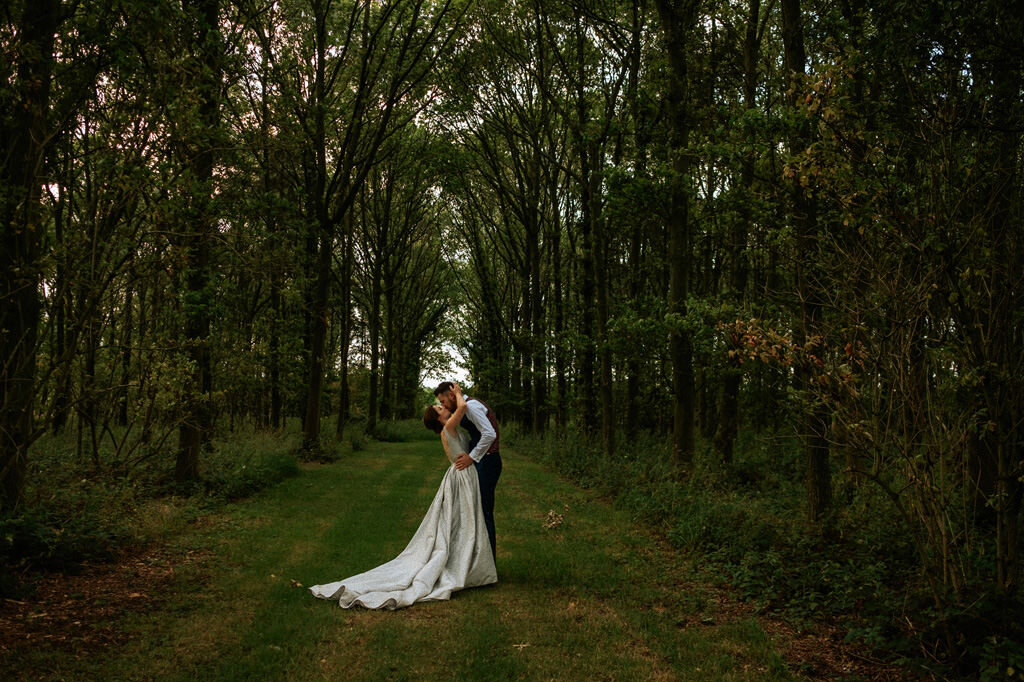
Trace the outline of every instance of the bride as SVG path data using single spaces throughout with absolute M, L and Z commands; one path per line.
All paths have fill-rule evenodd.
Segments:
M 318 598 L 336 600 L 344 609 L 356 605 L 371 609 L 398 609 L 420 601 L 445 600 L 458 590 L 497 582 L 496 569 L 482 512 L 478 475 L 474 466 L 458 471 L 453 465 L 458 455 L 467 451 L 468 438 L 456 428 L 466 411 L 467 404 L 460 387 L 453 385 L 457 406 L 454 414 L 442 405 L 428 406 L 423 423 L 439 434 L 450 463 L 433 501 L 419 527 L 406 548 L 395 559 L 368 571 L 340 581 L 311 587 L 310 591 Z

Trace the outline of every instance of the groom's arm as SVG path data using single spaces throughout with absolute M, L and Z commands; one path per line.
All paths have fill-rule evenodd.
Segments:
M 475 462 L 479 462 L 487 452 L 497 435 L 490 421 L 487 417 L 487 409 L 485 405 L 478 400 L 471 400 L 467 402 L 467 415 L 471 421 L 475 424 L 481 435 L 477 444 L 469 454 L 470 458 Z

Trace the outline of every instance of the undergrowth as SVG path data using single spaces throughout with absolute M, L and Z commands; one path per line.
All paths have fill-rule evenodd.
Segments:
M 799 628 L 823 621 L 843 627 L 849 640 L 861 642 L 880 656 L 942 675 L 967 676 L 984 680 L 1018 678 L 1024 658 L 1024 637 L 1012 617 L 1019 605 L 1002 604 L 1002 619 L 988 613 L 993 607 L 991 595 L 979 595 L 972 605 L 957 612 L 936 610 L 924 582 L 910 531 L 898 521 L 890 502 L 875 485 L 836 477 L 836 502 L 829 517 L 813 525 L 805 519 L 801 450 L 794 439 L 746 434 L 737 444 L 735 462 L 723 465 L 706 444 L 698 449 L 692 467 L 683 472 L 673 465 L 667 440 L 645 434 L 626 441 L 620 434 L 618 451 L 612 456 L 577 437 L 551 434 L 539 437 L 518 433 L 513 428 L 509 436 L 520 450 L 542 460 L 583 487 L 592 488 L 644 522 L 658 528 L 672 544 L 696 560 L 709 577 L 722 579 L 760 609 L 781 615 Z M 944 636 L 946 649 L 940 656 L 933 643 Z M 950 643 L 951 630 L 961 638 Z
M 374 439 L 384 442 L 410 442 L 430 440 L 436 440 L 438 436 L 426 428 L 421 420 L 412 419 L 408 420 L 384 421 L 377 424 L 371 435 Z
M 174 481 L 174 443 L 172 438 L 143 451 L 130 461 L 119 459 L 113 447 L 81 456 L 74 434 L 42 437 L 31 449 L 27 484 L 20 508 L 0 521 L 0 596 L 17 596 L 31 586 L 26 577 L 36 570 L 73 572 L 84 563 L 109 560 L 128 547 L 139 547 L 153 540 L 176 523 L 167 514 L 187 520 L 223 504 L 246 498 L 299 473 L 299 462 L 314 459 L 325 464 L 366 447 L 365 422 L 353 421 L 339 437 L 331 428 L 324 431 L 315 458 L 302 450 L 299 424 L 293 421 L 293 426 L 278 433 L 248 428 L 218 434 L 201 453 L 199 480 L 183 484 Z M 418 420 L 380 422 L 371 436 L 380 441 L 404 442 L 437 438 Z
M 20 507 L 0 520 L 0 596 L 17 596 L 31 589 L 30 574 L 37 570 L 75 572 L 83 563 L 107 561 L 126 549 L 145 546 L 174 524 L 165 511 L 157 515 L 153 509 L 172 510 L 172 514 L 187 519 L 228 502 L 248 497 L 299 472 L 297 459 L 300 436 L 296 429 L 279 433 L 250 430 L 221 434 L 204 449 L 200 462 L 200 480 L 184 485 L 174 482 L 174 452 L 171 440 L 130 462 L 117 459 L 112 449 L 80 457 L 74 435 L 44 436 L 31 448 L 26 487 Z M 325 445 L 333 453 L 346 446 L 329 438 Z

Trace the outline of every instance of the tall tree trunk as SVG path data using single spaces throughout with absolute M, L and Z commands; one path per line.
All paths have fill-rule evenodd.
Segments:
M 630 58 L 626 95 L 633 124 L 633 135 L 635 150 L 635 179 L 642 182 L 647 176 L 647 149 L 650 135 L 647 122 L 640 105 L 639 87 L 642 58 L 644 11 L 645 3 L 640 0 L 633 0 L 631 10 L 631 39 Z M 631 439 L 636 435 L 640 416 L 640 383 L 641 361 L 639 353 L 631 352 L 627 361 L 626 376 L 626 428 L 627 438 Z M 638 301 L 643 287 L 644 271 L 642 260 L 644 251 L 643 222 L 641 216 L 635 215 L 630 226 L 629 255 L 629 295 L 634 302 Z
M 15 80 L 9 86 L 15 99 L 5 105 L 7 113 L 0 121 L 0 149 L 6 150 L 0 168 L 0 316 L 0 479 L 0 514 L 14 509 L 20 501 L 25 481 L 29 445 L 35 437 L 33 420 L 36 374 L 37 343 L 41 311 L 39 292 L 44 227 L 41 218 L 42 169 L 46 148 L 51 78 L 54 65 L 53 51 L 61 4 L 58 0 L 25 1 L 18 28 L 17 65 Z
M 339 402 L 336 426 L 336 436 L 341 437 L 350 417 L 349 357 L 352 328 L 351 296 L 354 265 L 354 246 L 353 215 L 350 210 L 345 217 L 342 249 L 343 253 L 342 269 L 340 275 L 340 313 L 337 317 L 340 326 L 339 337 L 339 363 L 340 367 L 339 388 Z
M 686 314 L 692 255 L 692 230 L 689 214 L 691 164 L 688 147 L 692 123 L 689 108 L 688 42 L 695 25 L 699 0 L 656 0 L 665 37 L 672 77 L 668 96 L 672 122 L 670 148 L 672 168 L 671 193 L 668 223 L 669 309 L 676 321 L 670 333 L 670 356 L 672 361 L 673 415 L 672 453 L 677 465 L 688 465 L 692 462 L 695 444 L 694 429 L 695 398 L 692 361 L 692 341 L 689 333 L 681 323 Z
M 601 407 L 601 430 L 603 451 L 610 456 L 615 453 L 615 407 L 613 397 L 613 374 L 611 349 L 608 342 L 607 325 L 609 314 L 609 284 L 607 251 L 605 247 L 606 241 L 603 234 L 603 221 L 599 219 L 596 223 L 598 229 L 595 244 L 595 260 L 598 266 L 596 270 L 598 277 L 596 283 L 597 302 L 596 309 L 596 329 L 599 346 L 600 370 L 599 392 Z
M 192 372 L 187 390 L 187 413 L 179 428 L 179 440 L 175 471 L 176 480 L 181 483 L 198 479 L 201 447 L 209 439 L 212 422 L 211 396 L 212 374 L 209 340 L 211 317 L 210 265 L 211 243 L 215 229 L 212 208 L 215 135 L 220 123 L 220 92 L 221 88 L 219 14 L 219 0 L 195 0 L 185 6 L 196 13 L 194 41 L 200 76 L 195 95 L 198 99 L 198 131 L 192 133 L 185 147 L 192 149 L 188 163 L 194 185 L 190 189 L 186 229 L 191 230 L 186 247 L 185 341 L 186 353 L 192 364 Z
M 394 384 L 397 379 L 395 366 L 399 360 L 399 354 L 393 328 L 393 301 L 390 293 L 394 285 L 389 279 L 383 288 L 383 305 L 380 312 L 384 318 L 381 322 L 383 326 L 383 368 L 381 375 L 379 398 L 379 414 L 381 419 L 386 421 L 393 419 L 393 406 Z
M 375 270 L 372 275 L 370 299 L 370 314 L 367 322 L 369 335 L 370 367 L 366 432 L 371 433 L 376 429 L 377 421 L 379 382 L 378 372 L 379 364 L 380 326 L 381 276 L 379 270 Z
M 52 412 L 52 431 L 55 435 L 62 432 L 66 424 L 70 410 L 70 373 L 71 363 L 65 357 L 67 350 L 68 314 L 69 307 L 69 280 L 67 271 L 68 255 L 65 248 L 66 225 L 72 210 L 72 206 L 69 188 L 73 184 L 71 159 L 72 153 L 70 149 L 65 149 L 63 155 L 62 171 L 59 185 L 60 189 L 54 221 L 55 232 L 56 266 L 53 302 L 54 311 L 55 343 L 53 355 L 60 368 L 56 373 L 55 389 Z
M 320 447 L 321 400 L 324 379 L 325 355 L 328 327 L 329 295 L 333 246 L 333 229 L 321 227 L 316 266 L 316 277 L 312 298 L 311 341 L 308 368 L 308 379 L 306 409 L 303 427 L 303 449 L 310 453 L 316 453 Z
M 596 297 L 595 268 L 594 227 L 597 219 L 599 198 L 594 177 L 598 163 L 596 146 L 586 134 L 590 117 L 585 90 L 586 76 L 584 57 L 586 41 L 581 19 L 577 15 L 575 29 L 579 69 L 576 75 L 576 133 L 580 167 L 581 214 L 579 223 L 582 267 L 580 293 L 581 323 L 580 336 L 583 347 L 580 351 L 581 358 L 577 381 L 583 432 L 589 436 L 597 431 L 597 404 L 595 392 L 595 301 Z
M 531 334 L 532 392 L 530 397 L 531 409 L 531 420 L 534 434 L 543 433 L 547 428 L 548 412 L 546 403 L 547 365 L 545 348 L 546 332 L 543 303 L 543 284 L 541 280 L 540 229 L 538 223 L 527 237 L 527 250 L 529 265 L 529 274 L 531 294 L 530 301 Z
M 270 315 L 268 349 L 268 358 L 270 386 L 270 409 L 269 422 L 272 429 L 276 431 L 282 428 L 282 415 L 283 403 L 281 373 L 280 326 L 283 316 L 283 298 L 280 278 L 276 273 L 272 273 L 270 285 Z
M 565 324 L 563 282 L 564 276 L 561 249 L 562 226 L 557 196 L 558 184 L 553 178 L 549 187 L 553 215 L 551 232 L 550 267 L 552 274 L 553 288 L 552 292 L 554 313 L 553 330 L 556 341 L 554 345 L 555 397 L 555 424 L 560 432 L 569 424 L 568 412 L 569 406 L 568 383 L 564 342 Z
M 281 267 L 271 267 L 269 275 L 269 296 L 270 318 L 268 326 L 268 351 L 267 366 L 270 384 L 269 425 L 275 431 L 282 427 L 282 417 L 283 401 L 281 381 L 281 323 L 283 319 L 283 288 Z M 271 166 L 271 119 L 269 74 L 270 70 L 269 48 L 262 51 L 260 75 L 261 90 L 260 111 L 260 144 L 262 189 L 264 197 L 275 197 L 274 175 Z M 270 255 L 275 257 L 281 245 L 279 217 L 276 207 L 264 207 L 263 218 L 267 237 L 267 247 Z
M 988 424 L 979 425 L 987 454 L 994 456 L 996 479 L 995 494 L 990 501 L 996 512 L 996 543 L 997 587 L 1005 596 L 1017 595 L 1020 585 L 1021 510 L 1024 503 L 1024 485 L 1021 474 L 1024 469 L 1023 437 L 1024 399 L 1021 394 L 1021 378 L 1024 374 L 1021 349 L 1024 336 L 1020 322 L 1024 313 L 1020 284 L 1024 270 L 1024 246 L 1019 223 L 1022 211 L 1019 167 L 1022 136 L 1022 118 L 1020 98 L 1024 60 L 1019 48 L 1019 38 L 1024 22 L 1020 15 L 1002 9 L 1004 24 L 999 33 L 995 58 L 979 57 L 979 70 L 993 85 L 993 95 L 988 101 L 994 147 L 991 159 L 989 203 L 991 214 L 987 227 L 987 243 L 991 244 L 992 266 L 985 269 L 986 286 L 980 289 L 989 293 L 981 300 L 976 320 L 974 353 L 985 369 L 981 384 L 985 401 L 975 413 L 987 415 Z
M 326 73 L 328 51 L 327 4 L 314 2 L 316 60 L 313 86 L 313 167 L 308 171 L 313 176 L 307 179 L 307 202 L 315 223 L 313 241 L 308 244 L 315 256 L 312 286 L 308 291 L 307 304 L 309 316 L 309 348 L 306 404 L 303 425 L 303 449 L 308 453 L 318 453 L 320 445 L 321 400 L 324 376 L 324 358 L 328 330 L 329 296 L 335 234 L 335 224 L 332 218 L 327 194 L 328 174 L 326 119 L 327 78 Z
M 118 389 L 118 424 L 123 427 L 128 426 L 129 416 L 129 387 L 131 376 L 131 364 L 134 327 L 134 291 L 135 287 L 134 276 L 126 287 L 123 317 L 123 324 L 121 350 L 121 377 Z
M 98 322 L 94 316 L 89 316 L 84 322 L 84 360 L 81 381 L 78 413 L 80 422 L 88 427 L 89 431 L 91 448 L 90 453 L 94 467 L 99 468 L 99 452 L 97 440 L 97 411 L 98 393 L 96 385 L 96 357 L 99 340 Z M 88 300 L 87 285 L 83 285 L 82 290 L 79 295 L 79 300 Z
M 818 229 L 816 203 L 797 180 L 792 185 L 792 200 L 797 241 L 797 293 L 802 303 L 799 336 L 804 343 L 819 333 L 822 306 L 819 285 L 812 272 L 818 244 L 817 235 Z M 827 431 L 829 420 L 826 408 L 820 401 L 811 399 L 811 404 L 802 418 L 801 432 L 804 439 L 806 471 L 807 515 L 811 521 L 818 521 L 831 506 L 832 492 Z M 802 78 L 805 72 L 805 56 L 800 0 L 782 0 L 782 35 L 790 106 L 796 107 L 803 87 Z M 800 121 L 795 127 L 790 137 L 790 153 L 794 156 L 800 155 L 810 142 L 810 133 L 806 122 Z M 813 393 L 811 371 L 805 368 L 797 372 L 798 389 Z
M 754 187 L 754 152 L 750 151 L 742 156 L 739 187 L 743 194 L 737 215 L 733 223 L 728 247 L 730 275 L 730 290 L 728 296 L 739 310 L 745 300 L 748 275 L 748 265 L 746 255 L 746 245 L 748 229 L 752 216 L 750 205 L 753 199 Z M 725 373 L 714 441 L 715 448 L 725 463 L 732 463 L 734 445 L 738 430 L 738 407 L 742 373 L 738 367 L 732 367 Z M 756 108 L 757 68 L 759 49 L 760 0 L 749 0 L 743 47 L 744 79 L 743 90 L 745 107 L 749 110 Z

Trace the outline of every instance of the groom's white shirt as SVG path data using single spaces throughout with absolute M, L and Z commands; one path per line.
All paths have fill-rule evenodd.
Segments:
M 481 433 L 480 440 L 469 454 L 470 458 L 477 462 L 481 460 L 496 437 L 496 433 L 487 416 L 487 408 L 480 400 L 471 400 L 467 399 L 467 415 Z

